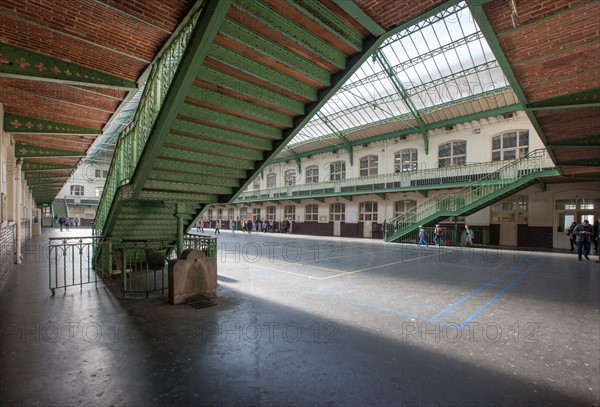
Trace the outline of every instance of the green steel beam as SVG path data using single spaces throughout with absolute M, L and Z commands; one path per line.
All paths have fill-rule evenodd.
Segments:
M 264 87 L 231 76 L 205 65 L 200 68 L 200 70 L 196 78 L 214 84 L 231 91 L 243 97 L 247 97 L 253 99 L 269 104 L 274 105 L 291 112 L 299 115 L 304 113 L 304 104 L 294 99 L 288 98 L 280 93 Z
M 338 5 L 341 8 L 358 23 L 369 31 L 373 36 L 378 37 L 382 35 L 387 31 L 383 28 L 368 16 L 355 2 L 346 0 L 334 0 L 334 3 Z
M 340 197 L 348 201 L 352 201 L 353 200 L 353 196 L 351 195 L 346 194 L 344 195 L 340 195 Z
M 232 193 L 232 189 L 233 188 L 219 185 L 201 185 L 184 182 L 175 182 L 159 180 L 153 180 L 147 179 L 144 189 L 161 190 L 165 192 L 176 192 L 183 193 L 188 192 L 193 193 L 216 194 L 228 194 Z
M 218 125 L 226 126 L 231 129 L 236 129 L 243 133 L 249 133 L 271 139 L 278 140 L 282 138 L 282 130 L 278 128 L 239 117 L 186 103 L 180 108 L 178 121 L 182 120 L 182 116 L 193 118 L 202 118 L 203 122 L 209 122 Z
M 411 97 L 396 76 L 389 62 L 382 51 L 378 50 L 374 55 L 374 58 L 379 62 L 383 69 L 387 74 L 394 87 L 416 120 L 417 122 L 419 133 L 422 135 L 424 143 L 425 154 L 428 155 L 429 149 L 429 135 L 425 124 L 418 110 L 412 101 Z
M 273 124 L 280 127 L 291 127 L 293 123 L 290 116 L 270 108 L 265 107 L 219 92 L 208 89 L 195 86 L 191 86 L 187 96 L 192 99 L 224 109 L 242 112 Z
M 540 186 L 541 193 L 542 192 L 546 192 L 547 188 L 546 183 L 542 180 L 544 179 L 538 178 L 537 181 Z
M 74 151 L 53 149 L 36 146 L 31 146 L 19 144 L 15 144 L 15 156 L 18 158 L 35 158 L 58 157 L 85 157 L 85 153 Z
M 203 139 L 237 146 L 253 148 L 263 150 L 270 150 L 273 142 L 270 140 L 251 136 L 232 131 L 210 126 L 203 124 L 181 120 L 177 120 L 172 127 L 172 131 L 182 132 Z
M 600 87 L 596 87 L 587 90 L 546 99 L 526 104 L 526 109 L 531 110 L 567 109 L 574 108 L 583 108 L 596 107 L 600 106 Z
M 363 37 L 357 30 L 319 1 L 315 0 L 296 0 L 292 1 L 288 0 L 290 4 L 312 20 L 317 22 L 322 25 L 325 29 L 352 48 L 357 52 L 361 49 Z
M 36 172 L 30 171 L 24 172 L 25 179 L 28 180 L 39 179 L 58 178 L 62 178 L 64 179 L 70 176 L 72 171 L 72 167 L 68 170 L 57 170 L 49 170 Z
M 417 192 L 423 196 L 423 197 L 427 198 L 428 194 L 427 190 L 424 190 L 420 189 L 415 192 Z
M 340 140 L 343 147 L 348 152 L 350 165 L 353 166 L 353 147 L 348 139 L 329 121 L 328 117 L 324 115 L 317 111 L 317 116 L 332 132 L 336 137 Z
M 143 190 L 140 194 L 140 199 L 157 200 L 171 202 L 176 202 L 185 201 L 197 203 L 218 203 L 218 198 L 216 195 L 184 193 L 173 193 L 166 191 L 159 191 Z
M 600 167 L 600 157 L 595 157 L 597 158 L 589 158 L 585 159 L 573 160 L 559 161 L 557 164 L 560 166 L 565 166 L 588 167 Z
M 387 194 L 383 193 L 375 193 L 374 195 L 378 197 L 383 200 L 385 200 L 387 196 Z
M 4 131 L 15 134 L 19 133 L 36 134 L 69 134 L 85 134 L 96 135 L 103 134 L 101 130 L 92 129 L 68 124 L 29 117 L 7 113 L 4 113 Z
M 301 175 L 302 173 L 302 169 L 300 156 L 291 148 L 290 147 L 286 147 L 285 150 L 291 157 L 295 162 L 298 170 L 298 174 Z
M 312 199 L 322 203 L 324 203 L 324 198 L 316 197 L 312 197 L 309 199 Z
M 207 0 L 190 38 L 190 42 L 186 49 L 168 92 L 158 114 L 153 130 L 145 146 L 141 156 L 141 160 L 137 166 L 132 177 L 133 189 L 133 196 L 137 197 L 141 191 L 145 180 L 159 154 L 162 145 L 180 109 L 184 103 L 187 91 L 191 87 L 199 66 L 201 66 L 206 56 L 208 49 L 212 43 L 231 4 L 231 0 Z
M 243 157 L 246 159 L 257 160 L 262 159 L 263 152 L 258 150 L 252 149 L 245 147 L 234 146 L 222 143 L 173 134 L 169 134 L 164 146 L 176 146 L 184 149 L 188 148 L 205 152 L 212 152 L 225 154 L 229 156 L 239 157 Z
M 71 170 L 75 169 L 75 165 L 54 164 L 46 163 L 37 163 L 39 162 L 25 160 L 23 164 L 22 171 L 25 172 L 48 171 L 61 170 Z
M 266 81 L 274 87 L 279 87 L 290 93 L 297 95 L 310 100 L 316 100 L 318 96 L 316 90 L 310 86 L 298 80 L 260 63 L 251 58 L 245 56 L 220 45 L 216 43 L 211 45 L 208 56 L 218 61 L 257 78 Z
M 429 131 L 451 125 L 455 125 L 459 124 L 487 118 L 513 112 L 522 111 L 523 109 L 521 105 L 517 104 L 481 112 L 433 123 L 426 125 Z M 414 128 L 409 128 L 362 139 L 354 140 L 350 142 L 352 146 L 356 146 L 368 143 L 404 136 L 412 135 L 417 133 Z M 343 145 L 339 144 L 299 153 L 297 154 L 301 157 L 305 157 L 330 152 L 337 149 L 344 148 Z M 285 161 L 286 157 L 278 157 L 270 161 L 271 164 Z M 411 117 L 408 113 L 406 116 Z
M 546 144 L 547 147 L 575 147 L 579 148 L 582 147 L 591 148 L 595 148 L 600 147 L 600 134 L 584 137 L 579 137 L 561 140 L 554 141 Z
M 230 37 L 267 56 L 282 65 L 287 66 L 304 75 L 320 83 L 325 86 L 329 85 L 330 76 L 328 71 L 308 59 L 304 58 L 284 47 L 240 24 L 229 19 L 225 19 L 219 33 Z
M 466 0 L 475 21 L 484 35 L 486 40 L 501 68 L 504 74 L 516 95 L 521 105 L 526 106 L 528 102 L 526 97 L 507 58 L 504 53 L 497 37 L 486 15 L 480 0 Z M 532 110 L 525 110 L 530 121 L 544 144 L 549 143 Z M 557 160 L 552 149 L 548 149 L 548 154 L 556 164 Z
M 213 152 L 199 152 L 183 150 L 169 147 L 163 147 L 159 153 L 161 158 L 167 158 L 184 161 L 183 162 L 180 169 L 183 169 L 189 163 L 194 163 L 214 165 L 221 165 L 238 169 L 250 170 L 254 169 L 254 162 L 247 159 L 230 157 L 218 155 Z M 145 174 L 144 179 L 147 178 L 148 174 L 152 167 L 148 165 L 148 169 Z
M 251 0 L 239 0 L 234 3 L 234 7 L 239 10 L 253 16 L 260 21 L 272 29 L 278 32 L 292 41 L 301 45 L 310 50 L 338 68 L 345 69 L 346 58 L 345 54 L 337 49 L 321 38 L 307 30 L 302 26 L 262 2 Z
M 210 185 L 214 185 L 225 186 L 235 188 L 239 187 L 239 181 L 236 179 L 213 176 L 184 173 L 182 172 L 164 171 L 153 169 L 149 175 L 148 180 L 160 180 L 172 182 L 187 182 L 191 184 Z
M 223 178 L 244 179 L 248 176 L 248 171 L 233 167 L 227 167 L 220 163 L 217 165 L 211 165 L 192 162 L 183 164 L 176 160 L 159 159 L 155 163 L 153 169 L 155 170 L 172 171 L 178 171 L 184 173 L 196 174 L 198 176 L 207 176 Z
M 75 64 L 36 53 L 2 43 L 0 43 L 0 54 L 2 58 L 0 65 L 0 77 L 10 77 L 14 78 L 88 86 L 117 89 L 122 90 L 137 89 L 137 85 L 134 82 Z

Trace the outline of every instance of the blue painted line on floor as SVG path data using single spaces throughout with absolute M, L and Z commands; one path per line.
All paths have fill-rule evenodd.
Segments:
M 497 294 L 493 297 L 487 302 L 478 310 L 465 320 L 458 328 L 461 329 L 478 315 L 485 309 L 522 279 L 532 271 L 540 264 L 544 262 L 542 261 L 536 263 L 531 265 L 525 272 L 518 277 L 512 281 L 503 289 Z
M 522 263 L 518 263 L 509 268 L 509 270 L 499 276 L 494 278 L 487 282 L 477 289 L 455 302 L 449 307 L 445 309 L 441 312 L 434 316 L 433 319 L 435 321 L 441 316 L 449 312 L 459 305 L 467 300 L 484 289 L 492 285 L 497 282 L 523 265 Z

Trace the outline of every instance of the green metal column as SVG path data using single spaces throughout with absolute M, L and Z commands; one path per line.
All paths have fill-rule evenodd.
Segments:
M 180 211 L 182 205 L 178 203 L 177 206 L 177 211 L 176 215 L 177 219 L 177 258 L 180 258 L 182 254 L 184 245 L 184 216 L 180 214 L 181 210 Z

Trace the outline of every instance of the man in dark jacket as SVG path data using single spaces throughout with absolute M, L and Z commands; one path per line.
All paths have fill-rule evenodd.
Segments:
M 590 238 L 594 230 L 587 219 L 580 224 L 575 227 L 573 231 L 573 234 L 576 238 L 578 258 L 581 262 L 582 258 L 582 254 L 588 260 L 590 260 L 588 256 L 590 252 L 591 244 Z

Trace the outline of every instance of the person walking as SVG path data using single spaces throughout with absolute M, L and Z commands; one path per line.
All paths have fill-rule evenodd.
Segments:
M 218 234 L 220 235 L 221 221 L 222 220 L 217 220 L 215 225 L 215 229 L 214 233 L 215 235 Z
M 574 228 L 573 233 L 576 237 L 578 260 L 581 261 L 582 259 L 582 255 L 589 261 L 589 256 L 591 245 L 590 238 L 593 232 L 593 229 L 586 218 L 582 223 L 578 225 Z
M 231 223 L 230 227 L 231 227 L 232 236 L 235 236 L 236 225 L 236 221 L 234 220 L 232 220 Z
M 569 236 L 570 250 L 568 251 L 574 251 L 575 241 L 575 237 L 573 234 L 573 229 L 577 226 L 577 222 L 572 222 L 572 223 L 568 230 L 567 231 L 567 235 Z
M 423 225 L 421 225 L 420 227 L 419 225 L 418 244 L 418 249 L 420 249 L 420 246 L 424 244 L 427 250 L 428 246 L 428 240 L 427 242 L 428 233 L 425 229 Z

